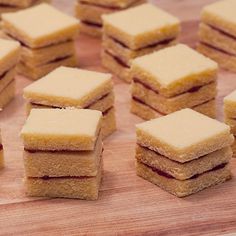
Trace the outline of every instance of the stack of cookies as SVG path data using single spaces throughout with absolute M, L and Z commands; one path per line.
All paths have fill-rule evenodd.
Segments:
M 16 69 L 15 69 L 20 57 L 20 43 L 9 40 L 0 39 L 0 109 L 2 109 L 14 98 L 15 92 L 15 73 Z
M 111 14 L 102 16 L 104 25 L 103 30 L 103 41 L 102 60 L 102 64 L 114 74 L 127 82 L 131 82 L 131 61 L 135 58 L 169 46 L 175 44 L 180 31 L 180 23 L 178 19 L 153 5 L 149 4 L 143 4 L 127 10 L 126 10 Z
M 101 37 L 102 35 L 102 27 L 103 25 L 101 16 L 105 14 L 109 14 L 118 11 L 133 7 L 140 4 L 145 2 L 145 0 L 105 0 L 107 1 L 101 0 L 78 0 L 76 6 L 75 11 L 76 15 L 81 21 L 81 32 L 83 32 L 89 35 L 97 37 Z
M 99 111 L 79 109 L 33 109 L 30 114 L 22 130 L 21 135 L 23 139 L 24 147 L 24 161 L 26 178 L 25 182 L 28 196 L 47 197 L 55 197 L 76 198 L 90 200 L 97 200 L 102 176 L 102 155 L 103 149 L 101 135 L 101 121 L 102 115 Z
M 43 2 L 50 2 L 50 0 L 0 0 L 0 14 L 5 13 L 13 12 L 27 8 Z
M 223 182 L 231 178 L 231 174 L 229 166 L 229 162 L 232 155 L 231 145 L 234 139 L 233 135 L 230 134 L 230 128 L 226 125 L 190 109 L 183 109 L 183 110 L 137 125 L 137 138 L 136 161 L 137 174 L 147 180 L 157 185 L 167 191 L 179 197 L 183 197 L 197 192 L 203 189 Z
M 5 34 L 19 41 L 22 45 L 22 53 L 20 62 L 17 68 L 19 73 L 34 80 L 39 78 L 56 68 L 62 65 L 69 66 L 76 66 L 77 64 L 75 47 L 74 42 L 74 37 L 78 34 L 79 24 L 78 20 L 72 17 L 68 16 L 47 4 L 39 4 L 41 5 L 24 10 L 19 11 L 15 13 L 7 13 L 2 15 L 2 28 Z
M 198 50 L 202 53 L 218 62 L 222 68 L 224 68 L 236 72 L 236 24 L 235 26 L 236 18 L 235 10 L 236 8 L 236 0 L 223 0 L 209 5 L 204 8 L 201 15 L 201 19 L 202 23 L 200 24 L 199 35 L 200 42 L 198 46 Z
M 131 111 L 142 118 L 148 120 L 186 108 L 191 108 L 197 111 L 214 118 L 216 114 L 215 98 L 217 94 L 217 77 L 218 67 L 216 63 L 210 59 L 204 56 L 185 45 L 180 44 L 135 59 L 132 64 L 132 87 L 131 91 L 132 95 L 131 107 Z
M 108 74 L 72 68 L 66 67 L 60 67 L 50 73 L 46 76 L 30 85 L 24 89 L 24 96 L 27 100 L 27 114 L 33 108 L 62 108 L 71 107 L 98 110 L 103 113 L 102 132 L 102 138 L 106 137 L 111 134 L 116 130 L 116 122 L 114 104 L 114 94 L 113 89 L 112 76 Z
M 1 170 L 4 166 L 4 160 L 3 147 L 2 143 L 1 134 L 0 135 L 0 168 Z
M 224 98 L 224 119 L 225 123 L 229 125 L 231 129 L 231 133 L 235 136 L 236 136 L 236 90 L 234 91 Z M 236 157 L 236 141 L 235 141 L 232 146 L 233 154 L 234 157 Z

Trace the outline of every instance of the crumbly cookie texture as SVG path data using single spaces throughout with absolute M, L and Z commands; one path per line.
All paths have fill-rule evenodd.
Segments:
M 28 118 L 21 132 L 21 136 L 23 140 L 25 148 L 31 150 L 50 150 L 48 151 L 57 150 L 93 150 L 99 133 L 101 129 L 102 114 L 100 111 L 81 109 L 32 109 Z
M 154 89 L 158 90 L 159 93 L 167 97 L 171 97 L 187 91 L 189 89 L 196 86 L 201 86 L 216 80 L 216 76 L 218 71 L 218 67 L 216 63 L 212 60 L 202 55 L 196 51 L 187 46 L 183 44 L 178 44 L 178 45 L 166 48 L 154 53 L 135 59 L 132 64 L 133 76 L 138 78 L 149 85 Z M 170 70 L 166 68 L 173 68 Z
M 53 7 L 49 5 L 44 3 L 34 7 L 19 11 L 15 13 L 8 13 L 2 14 L 2 29 L 7 33 L 31 48 L 38 48 L 65 41 L 74 37 L 78 33 L 79 25 L 79 21 L 76 19 L 61 12 Z M 40 26 L 44 25 L 44 27 Z
M 193 160 L 224 147 L 231 145 L 234 139 L 230 132 L 230 127 L 227 125 L 194 111 L 190 109 L 183 109 L 183 110 L 149 121 L 137 125 L 137 142 L 142 146 L 147 147 L 173 160 L 180 162 L 184 162 Z
M 197 47 L 198 51 L 212 59 L 216 61 L 222 68 L 235 72 L 236 68 L 235 64 L 236 62 L 236 39 L 235 41 L 236 33 L 236 20 L 234 10 L 236 6 L 236 2 L 233 0 L 223 0 L 211 4 L 204 7 L 201 14 L 201 22 L 199 28 L 199 43 Z

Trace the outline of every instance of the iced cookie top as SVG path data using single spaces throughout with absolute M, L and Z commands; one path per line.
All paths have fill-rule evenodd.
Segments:
M 94 110 L 78 109 L 32 109 L 28 118 L 21 132 L 21 135 L 23 139 L 25 148 L 31 150 L 93 150 L 100 130 L 101 126 L 102 113 L 98 111 Z
M 206 6 L 203 8 L 201 16 L 203 22 L 204 22 L 222 30 L 226 32 L 235 36 L 236 36 L 236 16 L 235 12 L 236 6 L 236 1 L 234 0 L 222 0 L 224 1 L 219 1 Z
M 89 105 L 89 103 L 93 102 L 100 97 L 110 92 L 111 92 L 113 86 L 112 81 L 112 76 L 109 74 L 96 72 L 74 68 L 64 67 L 60 67 L 58 68 L 41 79 L 33 83 L 24 89 L 24 97 L 32 102 L 43 105 L 51 105 L 61 107 L 76 107 L 83 108 Z
M 6 13 L 2 15 L 3 24 L 2 24 L 3 30 L 18 40 L 30 47 L 34 48 L 41 47 L 56 43 L 67 40 L 75 36 L 79 28 L 79 21 L 76 19 L 61 12 L 55 8 L 47 4 L 42 4 L 23 10 L 13 13 Z
M 146 146 L 151 146 L 151 149 L 159 150 L 161 154 L 181 162 L 194 159 L 219 149 L 223 146 L 227 146 L 234 139 L 230 133 L 230 127 L 225 124 L 194 111 L 190 109 L 183 109 L 183 110 L 175 112 L 169 115 L 149 121 L 137 125 L 137 129 L 138 143 L 143 144 Z
M 177 90 L 184 90 L 186 86 L 190 88 L 196 85 L 204 84 L 209 82 L 216 78 L 217 69 L 218 69 L 217 63 L 194 50 L 187 46 L 183 44 L 178 45 L 169 47 L 145 56 L 134 59 L 133 63 L 132 68 L 134 72 L 134 76 L 138 77 L 143 75 L 146 76 L 150 83 L 157 87 L 161 92 L 167 93 L 168 96 L 179 92 Z

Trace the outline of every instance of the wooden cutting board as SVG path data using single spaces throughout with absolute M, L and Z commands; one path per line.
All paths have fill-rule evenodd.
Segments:
M 136 176 L 134 164 L 135 132 L 134 125 L 143 121 L 129 112 L 129 86 L 116 78 L 114 78 L 115 86 L 118 131 L 105 141 L 104 164 L 104 177 L 99 200 L 91 202 L 87 201 L 59 199 L 29 198 L 25 196 L 24 191 L 23 179 L 24 173 L 22 155 L 22 143 L 18 135 L 25 120 L 24 103 L 22 96 L 22 89 L 31 82 L 19 76 L 17 76 L 17 96 L 0 115 L 0 121 L 5 151 L 6 167 L 0 174 L 0 235 L 122 235 L 221 235 L 236 232 L 236 179 L 234 178 L 226 183 L 203 191 L 187 198 L 179 199 L 169 194 L 152 184 Z M 99 59 L 100 41 L 84 36 L 80 36 L 77 43 L 78 52 L 80 60 L 80 67 L 94 70 L 105 71 L 101 68 Z M 222 119 L 222 98 L 236 88 L 236 74 L 220 71 L 219 78 L 219 92 L 217 101 L 218 107 L 218 119 Z M 197 21 L 183 22 L 183 29 L 181 41 L 192 46 L 196 44 Z M 236 158 L 232 163 L 232 171 L 236 176 Z

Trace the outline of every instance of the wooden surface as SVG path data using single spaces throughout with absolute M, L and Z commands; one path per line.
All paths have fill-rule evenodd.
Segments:
M 91 202 L 76 200 L 31 198 L 27 198 L 24 193 L 23 179 L 24 173 L 22 155 L 22 144 L 19 136 L 19 132 L 25 120 L 24 111 L 24 103 L 21 89 L 31 82 L 23 77 L 17 77 L 17 95 L 15 99 L 0 115 L 0 121 L 5 151 L 6 167 L 0 174 L 0 235 L 122 235 L 224 235 L 236 232 L 236 178 L 224 184 L 211 188 L 189 197 L 182 199 L 178 199 L 135 175 L 134 160 L 135 134 L 134 124 L 143 121 L 129 112 L 129 86 L 118 79 L 114 79 L 115 83 L 116 103 L 118 126 L 118 131 L 105 142 L 104 162 L 105 164 L 104 179 L 98 201 Z M 81 67 L 104 71 L 99 64 L 100 41 L 83 36 L 78 39 L 78 51 Z M 221 70 L 219 77 L 218 118 L 222 120 L 222 98 L 236 87 L 236 75 Z M 194 46 L 196 39 L 197 21 L 184 22 L 181 41 Z M 232 163 L 232 171 L 236 176 L 236 159 Z M 161 1 L 165 2 L 176 3 L 179 1 Z M 198 2 L 196 1 L 180 1 L 184 2 Z

